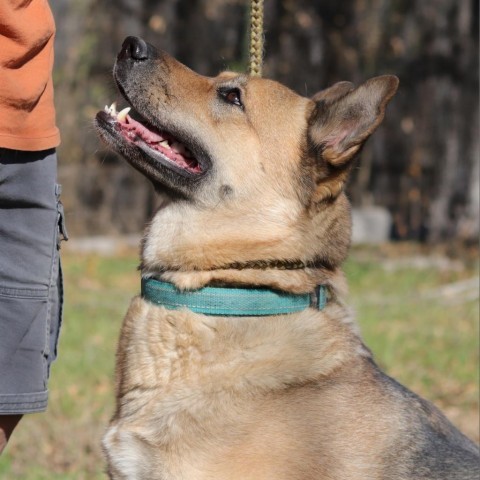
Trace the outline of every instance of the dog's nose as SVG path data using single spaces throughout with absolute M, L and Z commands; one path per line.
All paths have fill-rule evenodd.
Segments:
M 123 41 L 121 50 L 118 55 L 118 60 L 122 60 L 131 59 L 135 61 L 140 61 L 148 59 L 149 55 L 149 51 L 147 43 L 142 39 L 138 37 L 130 36 Z

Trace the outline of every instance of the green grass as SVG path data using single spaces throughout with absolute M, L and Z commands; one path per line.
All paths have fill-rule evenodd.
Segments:
M 104 479 L 100 440 L 113 409 L 113 376 L 115 347 L 121 321 L 131 298 L 139 289 L 138 261 L 134 252 L 108 258 L 91 255 L 71 253 L 67 249 L 63 257 L 66 282 L 66 309 L 60 344 L 60 358 L 53 366 L 50 384 L 50 401 L 47 413 L 28 416 L 22 420 L 0 462 L 0 478 L 26 480 L 91 480 Z M 441 286 L 478 275 L 478 266 L 475 262 L 460 269 L 439 270 L 433 266 L 425 269 L 417 269 L 402 265 L 402 258 L 388 249 L 355 249 L 345 267 L 350 286 L 349 303 L 355 308 L 364 339 L 373 352 L 379 364 L 391 375 L 440 406 L 457 425 L 478 441 L 478 301 L 456 297 L 452 299 L 435 293 Z M 384 261 L 393 259 L 396 263 L 395 271 L 386 271 Z

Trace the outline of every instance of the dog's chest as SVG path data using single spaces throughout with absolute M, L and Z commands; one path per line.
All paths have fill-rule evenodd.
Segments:
M 295 314 L 271 317 L 265 319 L 250 317 L 229 318 L 199 315 L 189 311 L 174 311 L 155 306 L 139 298 L 134 298 L 123 323 L 117 356 L 117 393 L 123 407 L 133 403 L 136 411 L 147 408 L 150 403 L 168 417 L 176 412 L 189 412 L 193 415 L 206 410 L 208 405 L 216 409 L 214 398 L 222 406 L 227 398 L 241 398 L 242 392 L 269 391 L 281 390 L 291 383 L 312 381 L 327 374 L 348 358 L 353 336 L 341 330 L 329 314 L 311 309 Z
M 122 474 L 118 478 L 134 478 L 138 480 L 181 480 L 185 479 L 206 480 L 220 479 L 239 480 L 290 480 L 312 454 L 307 451 L 307 437 L 300 439 L 298 428 L 292 436 L 292 423 L 286 423 L 277 412 L 285 410 L 279 405 L 268 407 L 267 402 L 238 400 L 222 403 L 212 399 L 210 405 L 204 404 L 205 409 L 195 419 L 191 414 L 178 412 L 169 417 L 159 415 L 155 417 L 143 416 L 119 418 L 111 424 L 104 439 L 104 446 L 111 470 Z M 322 467 L 317 465 L 314 470 L 317 476 Z M 306 475 L 301 478 L 320 478 Z
M 293 478 L 287 474 L 291 467 L 284 460 L 298 457 L 294 451 L 306 442 L 291 439 L 291 430 L 307 430 L 298 425 L 298 408 L 284 394 L 291 384 L 303 383 L 327 374 L 344 360 L 340 341 L 328 331 L 330 321 L 321 313 L 305 313 L 261 321 L 250 318 L 229 319 L 196 315 L 186 311 L 170 311 L 156 307 L 138 298 L 133 300 L 123 324 L 117 359 L 117 414 L 104 439 L 104 444 L 111 467 L 128 474 L 125 478 L 173 480 L 187 478 L 204 479 Z M 285 411 L 291 411 L 289 428 L 285 421 Z M 137 461 L 126 461 L 133 456 Z

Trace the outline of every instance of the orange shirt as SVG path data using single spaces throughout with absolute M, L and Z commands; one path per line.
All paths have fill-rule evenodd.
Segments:
M 0 147 L 19 150 L 36 151 L 48 149 L 60 145 L 60 136 L 55 121 L 52 75 L 55 28 L 54 20 L 47 0 L 0 0 Z

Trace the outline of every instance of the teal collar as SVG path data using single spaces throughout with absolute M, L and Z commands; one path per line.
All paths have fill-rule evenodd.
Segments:
M 174 310 L 185 308 L 197 313 L 218 316 L 263 316 L 285 314 L 298 312 L 310 307 L 320 310 L 324 309 L 327 301 L 327 288 L 323 285 L 318 286 L 312 294 L 292 294 L 278 291 L 268 288 L 247 288 L 206 287 L 192 291 L 182 291 L 176 288 L 173 284 L 152 278 L 142 278 L 141 289 L 142 297 L 153 304 Z

